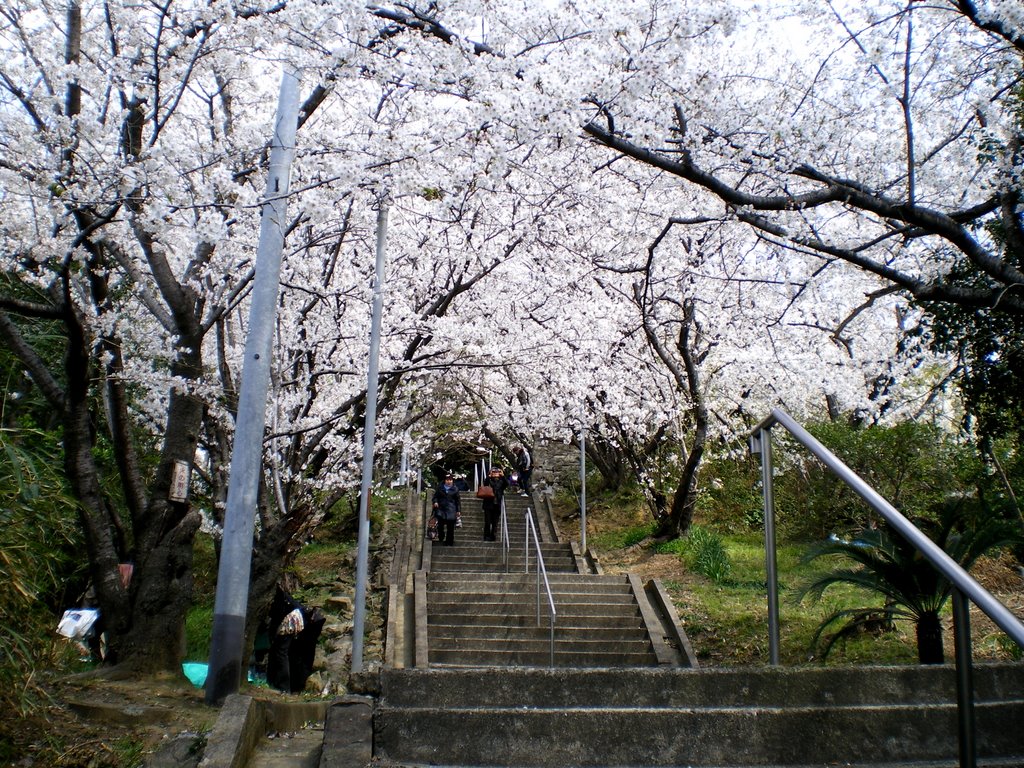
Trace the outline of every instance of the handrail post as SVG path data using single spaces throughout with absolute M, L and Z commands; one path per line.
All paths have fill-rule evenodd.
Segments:
M 960 768 L 976 768 L 977 756 L 975 729 L 973 671 L 969 613 L 970 609 L 969 600 L 960 589 L 954 586 L 951 593 L 954 628 L 954 651 L 957 686 L 958 712 L 959 762 Z
M 556 610 L 553 594 L 544 563 L 541 547 L 536 526 L 532 518 L 532 510 L 528 506 L 526 514 L 526 532 L 527 552 L 529 548 L 530 538 L 532 533 L 533 542 L 537 550 L 537 615 L 536 619 L 538 629 L 541 625 L 540 608 L 540 591 L 541 579 L 543 578 L 550 609 L 550 665 L 554 667 L 555 653 L 554 633 Z
M 536 583 L 536 626 L 541 627 L 541 620 L 540 607 L 541 603 L 540 599 L 541 571 L 539 567 L 537 568 Z
M 541 561 L 541 555 L 538 542 L 537 564 L 535 589 L 536 597 L 536 619 L 537 627 L 541 626 L 540 607 Z M 528 561 L 530 538 L 531 530 L 534 534 L 536 540 L 536 530 L 534 527 L 529 508 L 528 507 L 525 521 L 527 556 L 527 576 L 529 571 Z
M 761 429 L 750 438 L 750 449 L 752 454 L 760 454 L 762 477 L 763 507 L 765 545 L 766 579 L 768 610 L 770 664 L 776 666 L 780 664 L 779 644 L 779 609 L 776 545 L 774 518 L 773 482 L 773 473 L 771 439 L 771 426 Z
M 508 530 L 505 501 L 503 495 L 500 502 L 500 518 L 499 523 L 503 564 L 505 573 L 509 573 L 509 552 L 510 542 Z
M 555 617 L 553 612 L 549 617 L 550 635 L 549 633 L 550 663 L 551 668 L 555 666 Z

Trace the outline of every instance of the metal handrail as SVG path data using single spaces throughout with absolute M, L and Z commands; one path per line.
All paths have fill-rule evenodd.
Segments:
M 505 574 L 509 572 L 509 557 L 511 545 L 507 521 L 507 517 L 504 497 L 502 496 L 500 503 L 500 524 L 502 552 L 502 557 Z
M 770 429 L 778 423 L 853 490 L 929 561 L 952 585 L 956 673 L 957 677 L 960 747 L 960 764 L 966 768 L 976 766 L 968 600 L 972 601 L 998 626 L 1020 646 L 1024 649 L 1024 624 L 1002 603 L 976 581 L 968 572 L 789 415 L 780 409 L 776 408 L 750 434 L 750 452 L 761 456 L 764 509 L 769 620 L 769 644 L 771 663 L 777 666 L 779 658 L 778 586 L 775 543 Z
M 540 545 L 537 530 L 532 517 L 532 510 L 528 507 L 526 513 L 525 560 L 525 573 L 529 574 L 530 560 L 529 556 L 531 534 L 536 551 L 537 559 L 537 584 L 536 588 L 537 626 L 541 625 L 540 606 L 540 586 L 542 577 L 548 599 L 550 627 L 550 666 L 554 667 L 555 652 L 554 631 L 557 612 Z

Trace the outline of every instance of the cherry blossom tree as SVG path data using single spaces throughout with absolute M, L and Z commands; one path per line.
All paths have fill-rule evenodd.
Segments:
M 141 669 L 173 668 L 182 654 L 176 644 L 191 597 L 192 542 L 203 521 L 215 532 L 223 511 L 275 82 L 285 60 L 302 75 L 303 95 L 280 297 L 249 615 L 253 625 L 282 568 L 327 512 L 359 482 L 376 205 L 389 206 L 387 295 L 379 381 L 379 451 L 428 452 L 437 420 L 448 418 L 466 441 L 568 441 L 585 424 L 593 453 L 609 474 L 637 476 L 671 533 L 685 530 L 694 503 L 701 451 L 726 443 L 779 400 L 804 414 L 828 401 L 873 418 L 913 406 L 923 352 L 904 342 L 921 317 L 902 297 L 1015 307 L 1013 266 L 971 221 L 999 220 L 1013 241 L 1012 146 L 1002 99 L 1019 58 L 1009 18 L 965 4 L 866 6 L 877 18 L 855 24 L 856 8 L 810 18 L 823 32 L 809 51 L 778 51 L 779 21 L 732 2 L 560 5 L 473 1 L 340 7 L 282 2 L 242 5 L 183 2 L 159 7 L 70 1 L 62 12 L 34 0 L 17 0 L 0 10 L 0 203 L 3 207 L 0 336 L 62 418 L 66 473 L 78 499 L 92 573 L 118 660 Z M 983 270 L 987 284 L 968 289 L 943 277 L 950 252 Z M 944 23 L 975 56 L 938 57 L 931 33 Z M 172 476 L 183 465 L 193 472 L 191 499 L 170 498 Z M 66 339 L 59 360 L 34 332 L 42 319 Z M 110 446 L 121 491 L 112 495 L 97 443 Z M 136 570 L 126 587 L 116 566 L 130 559 Z M 972 179 L 984 177 L 988 203 L 978 201 Z M 667 443 L 678 463 L 663 471 Z

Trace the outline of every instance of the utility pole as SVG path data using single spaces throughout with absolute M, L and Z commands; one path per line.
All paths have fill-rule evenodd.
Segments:
M 205 697 L 207 704 L 220 704 L 229 695 L 238 691 L 244 670 L 243 655 L 254 527 L 265 424 L 265 414 L 272 356 L 271 347 L 275 325 L 291 165 L 294 154 L 298 115 L 298 77 L 289 66 L 282 75 L 271 149 L 267 187 L 262 207 L 260 235 L 257 252 L 232 458 L 217 586 Z
M 351 672 L 358 673 L 363 671 L 363 637 L 365 629 L 365 610 L 368 561 L 370 495 L 373 476 L 373 461 L 377 404 L 379 352 L 385 271 L 385 245 L 388 215 L 386 201 L 382 195 L 379 204 L 377 217 L 375 279 L 374 284 L 368 374 L 362 474 L 354 604 Z
M 586 433 L 586 424 L 581 420 L 579 435 L 580 455 L 580 520 L 581 550 L 585 555 L 587 550 L 586 531 L 587 526 L 586 519 L 586 451 L 585 447 Z

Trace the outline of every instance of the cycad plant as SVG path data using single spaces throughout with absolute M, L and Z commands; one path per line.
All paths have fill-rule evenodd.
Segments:
M 809 597 L 817 601 L 830 586 L 840 584 L 852 585 L 885 598 L 883 605 L 840 609 L 824 619 L 813 637 L 812 645 L 818 646 L 829 628 L 839 625 L 838 630 L 828 637 L 821 650 L 822 657 L 826 656 L 837 641 L 878 625 L 879 622 L 910 621 L 915 625 L 919 663 L 940 665 L 945 660 L 940 615 L 951 594 L 952 586 L 919 551 L 885 523 L 863 530 L 854 539 L 831 538 L 808 553 L 806 561 L 826 556 L 837 556 L 847 562 L 802 588 L 799 600 Z M 1020 542 L 1022 538 L 1021 524 L 987 511 L 969 515 L 966 503 L 947 506 L 936 520 L 915 520 L 919 528 L 964 569 L 968 569 L 985 553 Z

